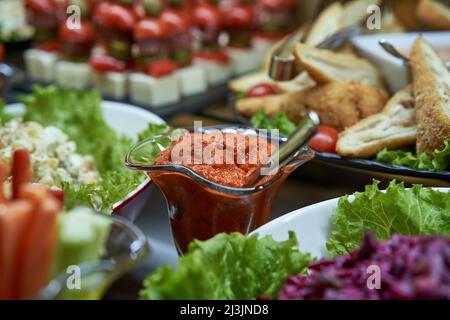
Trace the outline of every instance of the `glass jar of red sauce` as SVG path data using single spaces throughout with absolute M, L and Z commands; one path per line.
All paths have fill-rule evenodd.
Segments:
M 314 152 L 306 147 L 297 151 L 275 171 L 259 180 L 254 184 L 246 185 L 243 173 L 259 167 L 245 164 L 239 165 L 243 172 L 234 170 L 238 163 L 221 165 L 211 164 L 187 165 L 179 161 L 173 161 L 168 154 L 175 146 L 180 145 L 181 140 L 172 138 L 168 134 L 145 140 L 132 148 L 126 158 L 126 165 L 130 168 L 144 171 L 163 192 L 167 201 L 169 217 L 177 249 L 180 254 L 187 251 L 189 243 L 194 239 L 205 240 L 210 238 L 219 233 L 239 232 L 247 234 L 270 220 L 272 213 L 272 207 L 276 194 L 287 177 L 299 166 L 313 158 Z M 218 130 L 226 135 L 233 134 L 242 137 L 258 138 L 264 143 L 259 145 L 258 153 L 265 148 L 264 141 L 269 142 L 269 154 L 275 148 L 272 142 L 283 143 L 287 139 L 276 136 L 271 140 L 267 138 L 266 131 L 240 127 L 217 126 L 191 130 L 191 134 L 184 135 L 181 139 L 200 133 L 207 135 Z M 245 159 L 249 159 L 248 152 Z M 174 145 L 171 141 L 177 141 Z

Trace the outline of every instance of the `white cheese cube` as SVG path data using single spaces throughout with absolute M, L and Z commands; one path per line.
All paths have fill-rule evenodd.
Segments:
M 258 53 L 250 49 L 241 49 L 229 48 L 226 53 L 231 57 L 231 62 L 234 74 L 242 74 L 250 72 L 255 70 L 259 68 L 261 62 L 258 58 Z
M 59 57 L 59 53 L 50 52 L 34 49 L 30 49 L 24 52 L 25 67 L 29 77 L 34 80 L 45 82 L 52 82 L 54 79 L 54 70 L 55 64 Z
M 92 72 L 88 63 L 84 63 L 65 61 L 57 61 L 55 69 L 55 78 L 57 83 L 62 86 L 77 89 L 82 89 L 86 88 L 90 86 L 92 81 Z
M 155 107 L 177 102 L 180 98 L 179 79 L 176 73 L 171 74 L 163 77 L 157 78 L 140 73 L 132 73 L 130 76 L 130 99 L 132 102 L 146 106 Z
M 194 94 L 203 92 L 207 90 L 207 83 L 206 76 L 204 68 L 198 65 L 191 65 L 193 66 L 186 67 L 179 69 L 176 73 L 179 79 L 179 85 L 181 93 L 184 96 L 192 95 Z
M 232 66 L 230 62 L 226 64 L 217 62 L 211 60 L 200 58 L 195 58 L 193 62 L 195 66 L 196 65 L 202 67 L 205 71 L 208 84 L 212 85 L 225 82 L 231 77 L 232 73 Z
M 128 92 L 128 73 L 109 72 L 101 73 L 92 71 L 93 75 L 93 79 L 94 87 L 99 90 L 102 95 L 108 98 L 119 99 L 123 99 L 127 96 Z

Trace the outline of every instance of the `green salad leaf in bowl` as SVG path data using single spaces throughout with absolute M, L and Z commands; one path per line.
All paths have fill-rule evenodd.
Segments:
M 270 237 L 259 239 L 257 234 L 248 237 L 238 233 L 226 234 L 222 233 L 207 241 L 194 241 L 190 244 L 188 252 L 179 259 L 178 270 L 173 270 L 172 266 L 162 266 L 155 272 L 148 276 L 144 283 L 144 289 L 140 292 L 141 299 L 254 299 L 259 296 L 273 297 L 277 295 L 282 285 L 289 275 L 304 273 L 308 264 L 312 260 L 310 255 L 302 253 L 297 249 L 298 244 L 294 233 L 290 233 L 287 241 L 277 242 Z
M 86 184 L 62 183 L 61 187 L 64 191 L 66 210 L 78 205 L 87 205 L 94 208 L 98 211 L 111 212 L 113 205 L 124 198 L 144 181 L 146 176 L 141 173 L 129 170 L 123 164 L 124 158 L 130 147 L 136 142 L 130 137 L 118 134 L 106 123 L 102 112 L 100 95 L 95 91 L 86 90 L 82 91 L 62 88 L 34 86 L 32 94 L 23 97 L 19 100 L 26 106 L 25 113 L 22 117 L 25 122 L 30 121 L 38 123 L 43 126 L 53 126 L 63 131 L 76 145 L 77 153 L 94 157 L 94 169 L 98 171 L 100 178 L 96 183 Z M 137 139 L 143 139 L 166 132 L 170 129 L 166 124 L 150 124 L 147 129 L 140 133 Z M 12 118 L 4 109 L 0 108 L 1 123 L 5 123 Z

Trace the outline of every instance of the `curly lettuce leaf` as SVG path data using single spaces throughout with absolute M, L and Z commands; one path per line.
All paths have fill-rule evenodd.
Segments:
M 87 205 L 101 211 L 110 212 L 114 204 L 124 198 L 140 184 L 145 179 L 145 175 L 139 172 L 132 171 L 124 166 L 124 158 L 129 149 L 135 142 L 130 137 L 117 135 L 113 128 L 109 127 L 104 119 L 101 106 L 101 98 L 97 92 L 87 90 L 83 91 L 53 87 L 33 86 L 33 94 L 21 97 L 21 101 L 26 107 L 25 120 L 38 122 L 44 126 L 55 126 L 67 134 L 71 140 L 75 141 L 77 145 L 77 152 L 81 154 L 91 154 L 95 160 L 95 165 L 100 174 L 100 180 L 97 184 L 83 185 L 66 184 L 62 186 L 65 193 L 65 202 L 66 210 L 78 205 Z M 145 130 L 138 135 L 138 141 L 168 131 L 169 127 L 164 124 L 159 125 L 151 124 Z
M 275 116 L 271 117 L 265 114 L 265 113 L 261 111 L 253 115 L 251 119 L 251 123 L 253 127 L 258 128 L 270 130 L 273 129 L 278 129 L 282 133 L 288 135 L 294 131 L 296 127 L 294 123 L 290 120 L 284 112 L 278 112 Z
M 312 260 L 309 255 L 299 252 L 297 248 L 298 244 L 294 233 L 289 233 L 289 240 L 282 242 L 276 242 L 269 235 L 259 240 L 257 235 L 248 237 L 238 233 L 220 234 L 207 241 L 194 241 L 190 244 L 188 253 L 181 257 L 176 271 L 170 266 L 164 266 L 148 276 L 144 282 L 144 288 L 140 293 L 141 299 L 198 299 L 202 300 L 211 299 L 254 299 L 259 296 L 268 296 L 273 297 L 277 295 L 281 287 L 289 275 L 305 273 L 307 264 Z
M 385 192 L 380 191 L 378 186 L 379 182 L 375 181 L 372 185 L 366 186 L 365 192 L 358 192 L 354 194 L 355 199 L 351 201 L 348 196 L 341 198 L 336 209 L 333 213 L 333 220 L 329 240 L 327 244 L 328 253 L 332 256 L 346 254 L 359 246 L 363 237 L 363 233 L 367 230 L 373 231 L 379 240 L 385 240 L 395 233 L 406 235 L 443 235 L 450 236 L 450 192 L 445 193 L 436 191 L 416 185 L 409 189 L 405 188 L 403 183 L 391 182 Z
M 441 171 L 450 169 L 450 140 L 444 140 L 444 148 L 441 150 L 435 150 L 431 158 L 427 156 L 427 154 L 423 153 L 417 156 L 410 151 L 402 150 L 387 150 L 386 148 L 380 151 L 377 155 L 375 160 L 384 163 L 405 166 L 413 168 L 421 169 L 426 170 Z

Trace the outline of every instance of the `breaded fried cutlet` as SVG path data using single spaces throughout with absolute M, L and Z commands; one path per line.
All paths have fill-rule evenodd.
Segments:
M 375 87 L 362 84 L 356 81 L 347 81 L 340 81 L 332 82 L 328 84 L 322 85 L 310 90 L 305 102 L 308 108 L 317 112 L 322 123 L 333 127 L 340 131 L 355 124 L 360 120 L 381 111 L 385 105 L 388 99 L 387 93 L 383 90 Z
M 274 115 L 278 112 L 285 112 L 290 119 L 295 122 L 299 122 L 309 111 L 316 111 L 322 124 L 331 126 L 341 131 L 362 119 L 373 114 L 380 112 L 386 104 L 388 97 L 384 91 L 375 87 L 362 84 L 356 81 L 338 81 L 295 92 L 290 92 L 276 95 L 250 98 L 245 98 L 238 101 L 236 105 L 237 110 L 242 114 L 249 117 L 259 111 L 263 111 L 270 116 Z
M 432 156 L 433 150 L 444 148 L 444 141 L 450 138 L 450 74 L 445 64 L 440 58 L 434 49 L 427 43 L 423 37 L 419 37 L 415 42 L 412 49 L 410 59 L 410 64 L 412 72 L 413 84 L 413 88 L 416 101 L 416 117 L 418 129 L 416 148 L 417 154 L 426 153 Z

